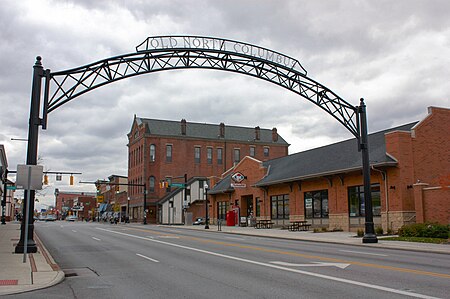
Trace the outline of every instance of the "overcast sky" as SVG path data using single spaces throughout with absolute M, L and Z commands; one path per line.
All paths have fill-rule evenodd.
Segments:
M 367 104 L 369 131 L 373 132 L 422 119 L 428 106 L 450 107 L 450 0 L 336 1 L 332 0 L 290 1 L 248 1 L 244 0 L 230 1 L 150 0 L 146 1 L 80 0 L 73 1 L 3 0 L 0 6 L 0 143 L 5 145 L 10 171 L 26 161 L 26 141 L 11 141 L 11 138 L 27 138 L 32 69 L 36 56 L 41 55 L 44 68 L 59 71 L 76 67 L 110 57 L 134 52 L 136 46 L 150 36 L 165 35 L 197 35 L 224 38 L 250 43 L 277 51 L 299 60 L 311 78 L 326 86 L 352 105 L 359 105 L 359 98 L 364 97 Z M 135 114 L 140 117 L 208 123 L 268 128 L 276 127 L 280 135 L 288 142 L 292 153 L 350 138 L 351 134 L 323 110 L 295 94 L 268 82 L 239 74 L 206 70 L 182 70 L 147 74 L 105 86 L 75 99 L 49 114 L 48 129 L 39 134 L 39 156 L 45 170 L 83 172 L 75 177 L 75 182 L 103 179 L 112 174 L 127 175 L 127 136 Z M 94 191 L 93 185 L 69 186 L 67 176 L 59 183 L 51 175 L 50 184 L 42 194 L 39 207 L 52 203 L 54 188 L 77 191 Z

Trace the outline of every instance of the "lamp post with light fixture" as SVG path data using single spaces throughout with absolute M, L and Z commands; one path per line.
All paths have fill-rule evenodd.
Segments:
M 209 218 L 208 211 L 209 213 L 208 204 L 208 197 L 207 199 L 208 187 L 210 187 L 206 184 L 204 185 L 205 195 L 205 210 L 206 214 L 205 219 L 205 229 L 209 229 Z

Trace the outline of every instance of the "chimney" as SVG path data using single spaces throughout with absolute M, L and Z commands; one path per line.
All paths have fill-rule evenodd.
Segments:
M 277 130 L 278 129 L 274 128 L 272 130 L 272 140 L 273 142 L 277 142 L 278 141 L 278 137 Z
M 255 140 L 260 140 L 260 127 L 258 126 L 256 127 L 255 128 Z
M 186 121 L 187 120 L 183 119 L 181 121 L 181 133 L 182 135 L 186 135 Z
M 225 126 L 223 122 L 221 124 L 220 122 L 219 129 L 219 136 L 220 138 L 224 138 L 225 136 Z

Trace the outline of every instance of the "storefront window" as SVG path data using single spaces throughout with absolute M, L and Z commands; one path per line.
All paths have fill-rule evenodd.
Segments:
M 227 206 L 228 202 L 218 202 L 218 219 L 225 220 L 226 218 Z
M 271 196 L 271 213 L 272 219 L 289 219 L 289 197 L 286 193 L 286 195 Z
M 349 208 L 349 217 L 361 217 L 365 216 L 364 186 L 354 186 L 348 188 Z M 380 184 L 372 184 L 371 187 L 372 204 L 373 216 L 380 216 L 381 214 Z
M 321 190 L 317 191 L 305 192 L 304 194 L 305 218 L 309 219 L 312 218 L 328 218 L 328 212 L 329 214 L 328 205 L 328 190 Z

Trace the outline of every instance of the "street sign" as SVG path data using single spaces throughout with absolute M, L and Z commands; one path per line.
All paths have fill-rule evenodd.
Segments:
M 104 195 L 97 195 L 97 202 L 99 203 L 103 203 L 104 199 Z
M 41 190 L 43 181 L 43 165 L 17 165 L 17 174 L 16 185 L 18 189 L 37 190 Z
M 185 186 L 185 184 L 183 183 L 171 183 L 170 186 L 173 187 L 177 187 L 184 188 Z
M 14 186 L 7 185 L 6 189 L 9 190 L 16 190 L 17 188 L 18 187 Z

